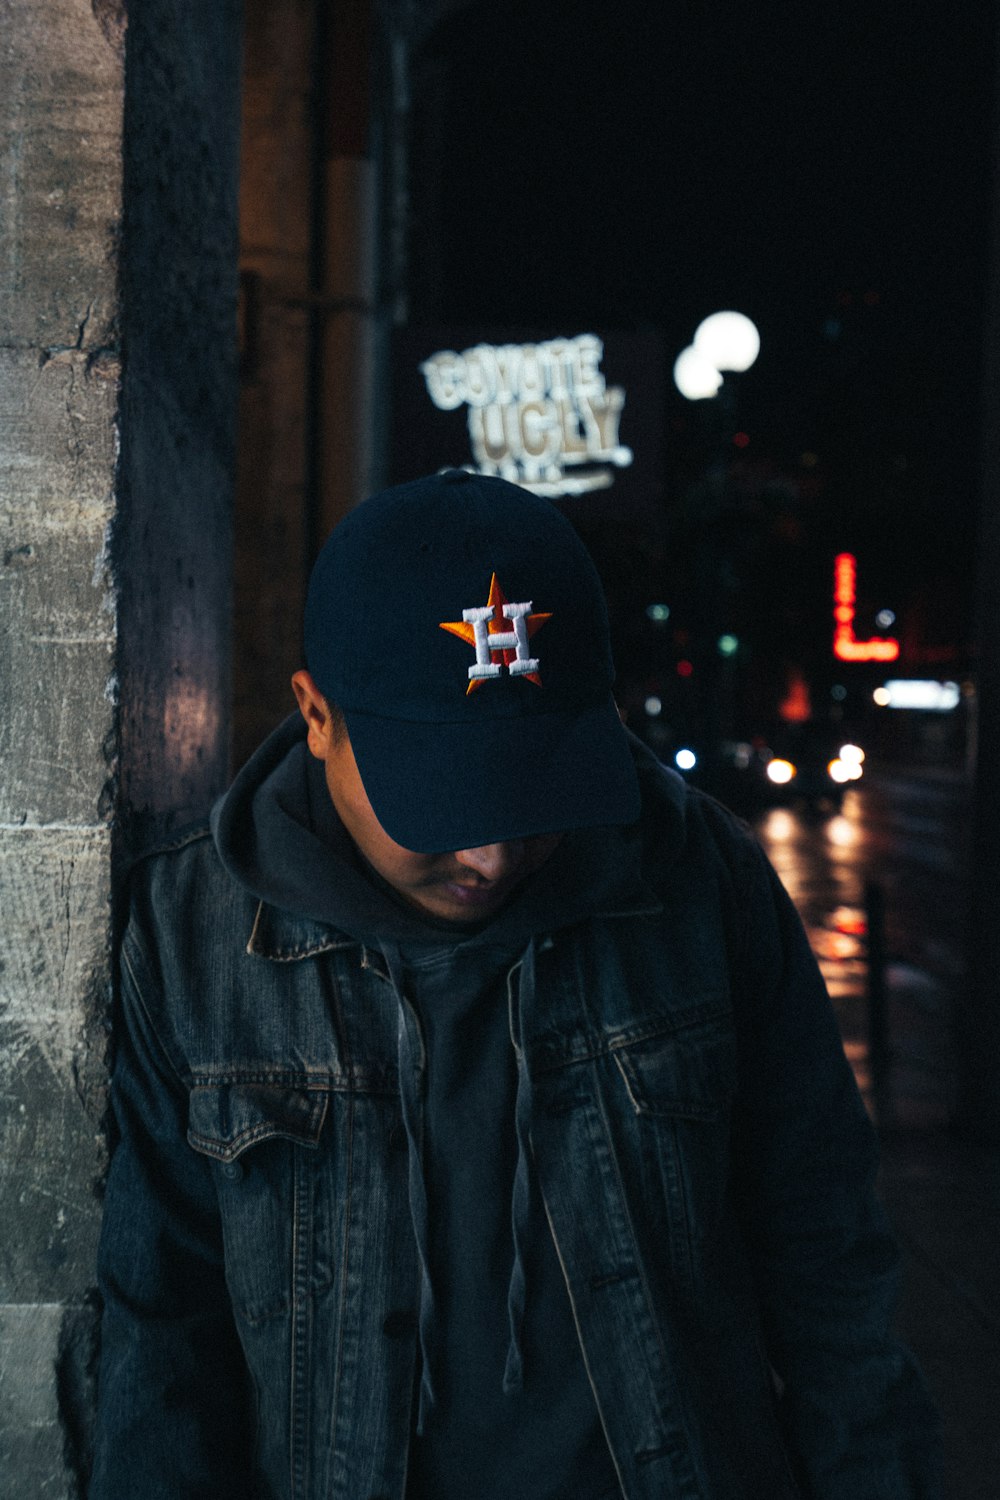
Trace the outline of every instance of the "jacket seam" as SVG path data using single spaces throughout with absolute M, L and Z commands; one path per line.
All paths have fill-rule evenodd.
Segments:
M 185 1092 L 189 1090 L 189 1073 L 178 1067 L 156 1024 L 144 995 L 133 965 L 123 944 L 121 952 L 121 963 L 126 970 L 131 981 L 131 988 L 136 1006 L 140 1010 L 151 1035 L 154 1039 L 161 1054 L 179 1088 Z
M 628 1030 L 625 1034 L 611 1038 L 588 1040 L 585 1049 L 553 1060 L 539 1060 L 538 1049 L 529 1042 L 528 1050 L 539 1074 L 554 1072 L 564 1068 L 606 1056 L 614 1057 L 619 1052 L 661 1036 L 682 1037 L 686 1032 L 712 1021 L 733 1018 L 733 1006 L 728 1003 L 700 1011 L 689 1020 L 680 1025 L 673 1023 L 667 1018 L 658 1018 L 644 1026 Z

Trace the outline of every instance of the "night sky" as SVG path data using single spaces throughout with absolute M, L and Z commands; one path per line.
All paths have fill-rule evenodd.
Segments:
M 981 0 L 958 4 L 800 6 L 774 3 L 562 3 L 473 6 L 442 25 L 426 45 L 415 70 L 410 267 L 412 323 L 538 326 L 560 334 L 588 327 L 657 330 L 666 362 L 664 508 L 675 514 L 694 466 L 706 419 L 674 391 L 668 369 L 702 317 L 720 307 L 735 306 L 759 323 L 763 347 L 756 367 L 738 381 L 739 424 L 751 438 L 737 465 L 797 488 L 796 515 L 811 554 L 847 546 L 859 552 L 878 587 L 927 614 L 929 599 L 942 601 L 937 633 L 968 636 L 967 581 L 974 542 L 983 304 L 988 245 L 994 75 L 992 6 Z

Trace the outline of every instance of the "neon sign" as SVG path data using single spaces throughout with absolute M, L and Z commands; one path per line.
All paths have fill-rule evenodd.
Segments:
M 836 557 L 834 567 L 834 612 L 835 626 L 833 644 L 834 655 L 840 660 L 852 662 L 879 661 L 884 662 L 897 660 L 900 650 L 898 639 L 888 637 L 876 637 L 866 640 L 858 640 L 854 635 L 857 559 L 852 553 L 841 553 Z
M 461 353 L 442 349 L 420 364 L 432 403 L 442 411 L 468 406 L 468 433 L 477 472 L 498 475 L 546 496 L 573 495 L 608 488 L 613 482 L 613 469 L 632 465 L 633 452 L 619 442 L 619 426 L 626 395 L 620 386 L 608 386 L 600 367 L 605 345 L 595 334 L 584 334 L 534 343 L 498 345 L 480 343 Z
M 911 709 L 935 712 L 950 712 L 957 708 L 961 698 L 961 689 L 956 682 L 941 682 L 933 680 L 897 679 L 888 681 L 880 688 L 874 689 L 873 698 L 878 705 L 896 709 Z

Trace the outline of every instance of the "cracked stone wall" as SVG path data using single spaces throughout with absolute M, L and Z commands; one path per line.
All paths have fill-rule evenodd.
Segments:
M 142 0 L 127 32 L 124 0 L 0 0 L 0 1490 L 5 1500 L 69 1499 L 84 1492 L 90 1439 L 97 1318 L 93 1263 L 99 1225 L 108 1024 L 112 991 L 112 875 L 136 843 L 203 808 L 226 777 L 229 579 L 235 396 L 234 314 L 240 10 L 236 0 Z

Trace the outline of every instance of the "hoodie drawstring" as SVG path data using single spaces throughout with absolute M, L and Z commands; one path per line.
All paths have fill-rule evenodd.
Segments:
M 424 1068 L 423 1044 L 418 1018 L 405 992 L 403 961 L 397 943 L 386 941 L 380 945 L 398 1003 L 397 1047 L 402 1116 L 408 1144 L 408 1189 L 409 1205 L 421 1276 L 418 1322 L 421 1369 L 416 1432 L 423 1436 L 426 1415 L 436 1402 L 429 1349 L 436 1310 L 429 1260 L 429 1213 L 423 1154 L 420 1089 Z M 523 1330 L 526 1301 L 525 1249 L 528 1238 L 531 1196 L 530 1155 L 531 1086 L 523 1043 L 523 1015 L 532 1008 L 536 985 L 536 947 L 532 938 L 519 963 L 511 971 L 508 983 L 508 1020 L 517 1073 L 515 1109 L 517 1152 L 511 1203 L 513 1258 L 507 1301 L 510 1338 L 502 1384 L 504 1395 L 518 1392 L 524 1387 Z
M 397 1049 L 402 1116 L 408 1143 L 408 1189 L 409 1205 L 421 1276 L 418 1319 L 419 1344 L 422 1364 L 418 1402 L 417 1435 L 422 1437 L 426 1415 L 435 1400 L 429 1354 L 430 1335 L 435 1313 L 433 1290 L 430 1275 L 428 1239 L 428 1199 L 424 1171 L 419 1091 L 423 1070 L 423 1046 L 417 1019 L 405 994 L 403 964 L 398 945 L 387 941 L 381 947 L 398 1003 Z

